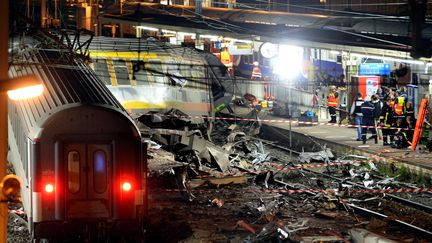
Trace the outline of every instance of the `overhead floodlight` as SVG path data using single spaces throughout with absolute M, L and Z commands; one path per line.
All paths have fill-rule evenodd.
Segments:
M 160 30 L 157 28 L 146 26 L 137 26 L 138 29 L 147 30 L 156 32 Z
M 412 64 L 423 65 L 425 64 L 425 62 L 417 60 L 409 59 L 398 58 L 382 56 L 367 55 L 363 54 L 355 53 L 351 53 L 351 55 L 361 57 L 365 57 L 375 59 L 379 59 L 389 61 L 400 62 Z
M 212 41 L 217 41 L 219 37 L 218 36 L 210 35 L 201 35 L 198 37 L 203 38 L 207 38 L 211 40 Z
M 295 77 L 300 74 L 303 67 L 303 49 L 302 47 L 283 45 L 279 45 L 279 52 L 273 70 L 274 73 L 279 75 L 282 79 L 291 79 Z
M 176 34 L 176 31 L 168 30 L 164 29 L 160 30 L 164 33 L 172 34 Z

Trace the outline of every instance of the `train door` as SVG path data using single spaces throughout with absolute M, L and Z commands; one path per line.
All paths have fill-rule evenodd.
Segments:
M 112 158 L 111 145 L 107 144 L 65 144 L 64 149 L 65 173 L 65 202 L 66 218 L 107 218 L 112 216 L 110 210 L 112 202 L 110 189 L 112 184 L 111 179 L 111 170 Z

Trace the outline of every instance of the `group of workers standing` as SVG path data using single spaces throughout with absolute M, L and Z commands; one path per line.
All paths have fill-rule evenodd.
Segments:
M 414 109 L 411 102 L 408 99 L 406 88 L 403 87 L 398 90 L 392 89 L 386 89 L 384 93 L 380 88 L 377 93 L 371 96 L 366 96 L 363 100 L 361 92 L 357 94 L 357 98 L 353 101 L 350 112 L 351 118 L 353 118 L 357 129 L 357 141 L 361 141 L 364 145 L 368 139 L 373 139 L 376 145 L 378 140 L 382 138 L 384 146 L 391 146 L 395 148 L 405 148 L 411 145 L 412 138 L 414 133 L 415 123 Z M 331 119 L 328 123 L 336 123 L 336 111 L 338 107 L 338 94 L 335 89 L 331 89 L 327 97 L 327 104 Z M 367 131 L 371 131 L 371 136 L 367 139 Z M 383 128 L 376 128 L 380 126 Z

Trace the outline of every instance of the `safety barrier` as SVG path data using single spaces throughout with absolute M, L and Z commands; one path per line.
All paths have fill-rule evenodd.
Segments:
M 314 125 L 324 126 L 343 127 L 353 128 L 358 127 L 364 128 L 387 129 L 397 129 L 406 131 L 409 130 L 415 130 L 411 128 L 385 127 L 387 126 L 368 126 L 364 125 L 342 124 L 335 123 L 319 122 L 310 122 L 294 120 L 286 119 L 259 119 L 249 118 L 227 117 L 221 117 L 199 116 L 189 116 L 191 115 L 183 116 L 176 116 L 161 114 L 143 114 L 149 116 L 160 116 L 182 118 L 190 119 L 195 118 L 199 118 L 213 120 L 217 120 L 240 121 L 248 121 L 252 122 L 271 123 L 283 123 Z
M 432 192 L 432 188 L 410 188 L 388 189 L 345 189 L 341 190 L 337 189 L 333 189 L 329 188 L 331 189 L 261 189 L 262 192 L 266 193 L 286 193 L 290 194 L 299 193 L 335 193 L 340 194 L 363 193 L 376 194 L 387 193 L 387 194 L 394 193 L 423 193 Z

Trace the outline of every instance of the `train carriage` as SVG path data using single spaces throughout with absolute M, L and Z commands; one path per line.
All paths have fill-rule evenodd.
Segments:
M 9 75 L 15 77 L 30 74 L 38 76 L 45 86 L 45 91 L 41 97 L 9 103 L 9 140 L 10 150 L 8 158 L 13 165 L 16 173 L 23 180 L 22 197 L 25 211 L 28 217 L 30 230 L 34 239 L 64 237 L 70 237 L 75 240 L 96 240 L 116 236 L 138 236 L 142 230 L 141 226 L 146 210 L 146 152 L 136 125 L 121 105 L 94 73 L 78 59 L 66 52 L 59 50 L 29 50 L 16 56 L 10 68 Z
M 206 115 L 210 112 L 225 108 L 231 101 L 234 90 L 232 78 L 224 65 L 214 55 L 197 50 L 149 40 L 125 38 L 94 37 L 89 46 L 89 52 L 91 60 L 90 65 L 109 89 L 124 107 L 124 108 L 133 113 L 139 113 L 153 110 L 166 111 L 174 107 L 190 115 Z M 80 36 L 82 42 L 88 41 L 89 36 Z

